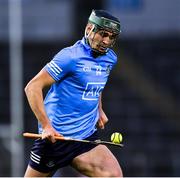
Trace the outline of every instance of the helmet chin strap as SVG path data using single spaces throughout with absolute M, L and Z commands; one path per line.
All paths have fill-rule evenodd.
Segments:
M 92 32 L 94 30 L 95 26 L 96 25 L 92 24 L 92 27 L 88 34 L 87 33 L 87 29 L 86 27 L 85 34 L 84 35 L 87 40 L 88 38 Z

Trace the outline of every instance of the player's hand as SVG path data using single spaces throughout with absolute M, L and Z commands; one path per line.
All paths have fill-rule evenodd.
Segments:
M 51 125 L 49 125 L 47 126 L 43 129 L 42 135 L 42 139 L 47 139 L 51 141 L 53 143 L 57 142 L 56 141 L 55 136 L 63 136 L 57 132 Z
M 106 115 L 102 109 L 99 113 L 100 115 L 99 116 L 98 125 L 100 129 L 104 129 L 105 125 L 108 121 L 108 119 Z

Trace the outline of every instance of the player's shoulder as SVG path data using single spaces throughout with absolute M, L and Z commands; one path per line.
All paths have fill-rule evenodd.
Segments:
M 87 50 L 84 43 L 84 39 L 80 40 L 78 40 L 75 44 L 68 48 L 73 52 L 74 56 L 78 57 L 83 55 L 83 54 L 87 52 Z
M 66 47 L 62 49 L 57 53 L 55 54 L 54 58 L 57 60 L 62 60 L 60 61 L 64 60 L 73 61 L 76 59 L 77 51 L 76 53 L 77 49 L 77 46 L 73 45 L 72 46 Z
M 117 54 L 111 49 L 110 48 L 106 54 L 108 58 L 112 60 L 112 62 L 116 63 L 117 61 Z
M 83 52 L 83 50 L 81 40 L 78 41 L 74 44 L 71 46 L 63 48 L 63 49 L 57 54 L 62 55 L 62 54 L 69 57 L 70 58 L 75 59 L 79 57 L 77 56 L 80 56 Z

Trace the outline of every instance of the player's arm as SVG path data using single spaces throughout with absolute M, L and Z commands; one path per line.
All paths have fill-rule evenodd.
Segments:
M 99 128 L 104 129 L 105 124 L 108 122 L 108 119 L 106 115 L 103 110 L 102 105 L 102 95 L 101 93 L 99 100 L 99 117 L 98 124 Z
M 25 92 L 30 106 L 33 112 L 38 120 L 41 124 L 43 129 L 42 137 L 43 139 L 46 138 L 50 139 L 53 142 L 55 142 L 54 136 L 60 136 L 60 134 L 53 128 L 45 111 L 45 109 L 43 101 L 43 89 L 48 86 L 52 85 L 55 81 L 43 68 L 27 85 L 25 88 Z

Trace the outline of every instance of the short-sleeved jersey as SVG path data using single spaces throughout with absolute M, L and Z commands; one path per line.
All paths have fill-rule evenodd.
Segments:
M 46 64 L 44 68 L 49 74 L 56 82 L 52 85 L 45 98 L 44 103 L 46 112 L 51 122 L 53 127 L 60 133 L 65 136 L 79 139 L 83 139 L 93 134 L 96 130 L 96 124 L 98 120 L 99 116 L 99 112 L 98 108 L 99 104 L 99 97 L 107 81 L 110 71 L 116 62 L 117 61 L 117 57 L 114 52 L 110 50 L 104 55 L 94 58 L 90 47 L 85 41 L 84 37 L 82 40 L 78 41 L 72 46 L 63 49 L 58 53 L 54 57 L 50 62 Z M 39 131 L 41 134 L 42 130 L 41 125 L 39 123 Z

